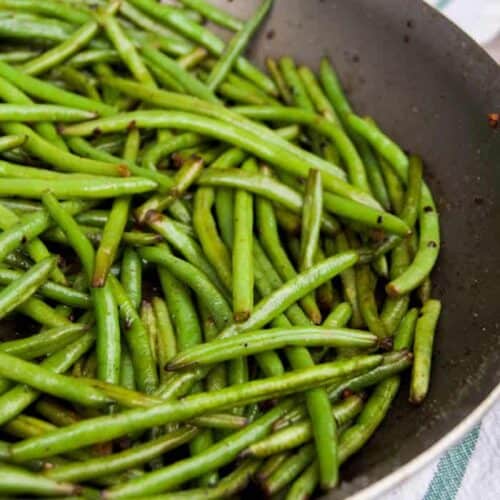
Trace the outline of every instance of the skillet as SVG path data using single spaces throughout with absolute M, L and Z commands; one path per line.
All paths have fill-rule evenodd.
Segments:
M 442 16 L 419 0 L 277 0 L 273 11 L 250 49 L 251 57 L 262 65 L 265 56 L 292 55 L 297 61 L 315 68 L 324 54 L 331 57 L 358 112 L 372 115 L 391 136 L 408 150 L 422 155 L 426 163 L 426 175 L 440 208 L 444 245 L 434 277 L 435 295 L 443 301 L 444 309 L 436 341 L 431 390 L 427 401 L 417 409 L 407 403 L 407 380 L 386 420 L 365 448 L 343 467 L 341 486 L 327 497 L 333 500 L 352 496 L 364 499 L 376 497 L 438 455 L 474 425 L 500 395 L 500 317 L 496 300 L 500 295 L 500 126 L 495 129 L 488 125 L 487 114 L 500 111 L 500 69 L 481 48 Z M 216 0 L 219 4 L 245 18 L 254 10 L 258 0 Z M 10 326 L 2 323 L 1 337 Z
M 262 65 L 266 56 L 292 55 L 296 61 L 317 68 L 322 55 L 330 55 L 357 112 L 372 115 L 389 134 L 406 149 L 422 155 L 426 164 L 426 175 L 440 209 L 444 245 L 434 277 L 434 295 L 443 300 L 443 313 L 436 340 L 431 389 L 428 399 L 419 409 L 408 405 L 407 380 L 386 420 L 365 448 L 342 468 L 342 485 L 327 497 L 333 500 L 353 495 L 357 498 L 373 498 L 414 472 L 457 440 L 477 422 L 494 400 L 500 398 L 500 125 L 495 129 L 488 125 L 488 113 L 500 112 L 500 68 L 477 44 L 439 13 L 419 0 L 276 0 L 273 11 L 249 50 L 250 57 Z M 249 17 L 259 0 L 217 0 L 217 4 L 242 17 Z

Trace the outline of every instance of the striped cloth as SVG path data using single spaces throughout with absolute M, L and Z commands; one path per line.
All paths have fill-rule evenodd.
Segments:
M 481 423 L 470 431 L 462 441 L 450 449 L 441 457 L 391 491 L 381 496 L 384 500 L 500 500 L 500 401 L 483 419 Z M 500 35 L 500 0 L 425 0 L 430 4 L 439 9 L 479 43 L 484 45 Z

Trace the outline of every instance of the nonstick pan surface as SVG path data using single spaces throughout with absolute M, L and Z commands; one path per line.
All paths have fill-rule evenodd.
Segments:
M 419 0 L 276 0 L 273 12 L 251 48 L 250 56 L 261 65 L 266 56 L 292 55 L 298 62 L 317 68 L 322 55 L 330 55 L 358 113 L 372 115 L 386 131 L 409 151 L 422 155 L 426 165 L 426 176 L 439 203 L 444 245 L 434 277 L 436 296 L 442 299 L 444 308 L 436 341 L 430 396 L 419 409 L 407 403 L 407 385 L 402 387 L 399 397 L 385 422 L 365 448 L 344 466 L 342 472 L 343 484 L 329 498 L 342 498 L 360 491 L 397 470 L 395 475 L 360 494 L 364 498 L 371 497 L 414 471 L 426 461 L 421 458 L 405 468 L 400 469 L 449 434 L 445 441 L 423 457 L 429 460 L 474 424 L 487 405 L 480 405 L 500 383 L 500 123 L 495 130 L 488 123 L 488 113 L 500 112 L 500 68 L 479 46 L 437 12 Z M 218 0 L 218 4 L 242 16 L 248 16 L 259 0 Z M 461 428 L 450 436 L 449 432 L 465 420 Z M 479 407 L 471 419 L 465 419 Z

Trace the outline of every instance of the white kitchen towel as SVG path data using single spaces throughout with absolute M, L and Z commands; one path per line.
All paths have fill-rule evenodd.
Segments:
M 500 400 L 483 419 L 481 423 L 468 433 L 462 441 L 453 447 L 441 457 L 391 491 L 381 496 L 385 500 L 500 500 Z M 440 10 L 479 43 L 484 45 L 500 35 L 500 0 L 425 0 Z

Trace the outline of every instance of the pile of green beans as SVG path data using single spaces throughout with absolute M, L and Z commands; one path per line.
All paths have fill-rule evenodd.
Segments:
M 244 51 L 273 7 L 273 0 L 263 0 L 250 19 L 242 20 L 204 0 L 178 0 L 177 4 L 145 0 L 0 0 L 0 231 L 0 497 L 26 497 L 207 499 L 232 498 L 254 481 L 264 494 L 298 500 L 338 487 L 344 462 L 363 448 L 386 415 L 398 391 L 403 372 L 410 371 L 409 402 L 421 405 L 429 391 L 433 342 L 442 307 L 432 295 L 431 274 L 440 250 L 439 216 L 418 155 L 408 155 L 372 118 L 359 116 L 349 102 L 330 60 L 322 58 L 318 74 L 287 56 L 266 60 L 267 74 L 245 58 Z M 212 31 L 205 20 L 227 30 L 227 43 Z

